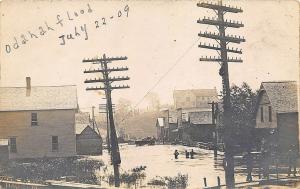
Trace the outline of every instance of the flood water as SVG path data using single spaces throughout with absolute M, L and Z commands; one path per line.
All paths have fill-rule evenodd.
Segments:
M 178 145 L 161 145 L 145 146 L 125 145 L 121 145 L 120 150 L 122 162 L 120 168 L 121 172 L 129 170 L 138 166 L 147 166 L 146 171 L 146 182 L 150 180 L 156 176 L 169 176 L 173 177 L 178 175 L 178 173 L 184 174 L 188 174 L 189 184 L 189 188 L 200 188 L 204 186 L 203 178 L 206 177 L 208 186 L 217 186 L 217 177 L 219 176 L 221 180 L 221 184 L 224 184 L 224 171 L 222 165 L 223 154 L 220 154 L 216 160 L 213 155 L 213 151 L 201 149 L 193 147 L 189 147 Z M 186 159 L 185 154 L 185 150 L 191 151 L 192 148 L 196 154 L 194 155 L 194 159 Z M 95 158 L 104 160 L 107 165 L 109 162 L 107 151 L 104 151 L 103 156 L 93 157 Z M 179 151 L 179 158 L 176 160 L 173 154 L 176 149 Z M 236 179 L 241 180 L 245 180 L 244 176 L 240 175 L 236 175 Z

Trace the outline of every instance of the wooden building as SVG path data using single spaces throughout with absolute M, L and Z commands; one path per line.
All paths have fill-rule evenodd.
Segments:
M 188 126 L 184 131 L 190 136 L 193 141 L 202 142 L 212 142 L 213 140 L 213 134 L 215 131 L 215 126 L 216 125 L 212 124 L 212 112 L 210 111 L 203 111 L 199 112 L 190 112 L 189 115 L 189 122 Z
M 76 151 L 78 155 L 102 155 L 103 147 L 103 141 L 99 131 L 95 124 L 93 129 L 90 125 L 92 125 L 93 124 L 91 120 L 88 112 L 83 112 L 85 113 L 80 113 L 76 114 Z
M 298 86 L 295 81 L 284 81 L 280 82 L 263 82 L 261 85 L 258 97 L 256 112 L 255 111 L 256 121 L 255 132 L 257 137 L 259 141 L 264 141 L 265 144 L 272 145 L 278 145 L 278 150 L 282 153 L 286 153 L 293 144 L 298 151 L 299 147 L 299 138 L 298 109 L 298 102 L 297 93 Z
M 166 118 L 161 117 L 157 118 L 156 125 L 157 135 L 156 137 L 158 141 L 164 142 L 165 138 L 165 119 Z
M 24 158 L 58 157 L 76 156 L 75 118 L 75 114 L 77 110 L 77 97 L 76 86 L 32 86 L 29 76 L 26 80 L 26 87 L 0 87 L 0 139 L 7 139 L 9 142 L 9 159 Z
M 207 104 L 213 101 L 217 102 L 218 100 L 217 92 L 216 88 L 213 89 L 200 89 L 180 90 L 176 90 L 173 92 L 173 96 L 175 108 L 176 109 L 181 108 L 183 111 L 183 113 L 190 110 L 188 109 L 193 109 L 189 111 L 195 111 L 197 109 L 210 109 L 211 105 Z

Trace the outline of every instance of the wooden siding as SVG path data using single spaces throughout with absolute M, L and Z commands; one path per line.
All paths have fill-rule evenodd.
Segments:
M 0 138 L 5 138 L 16 137 L 17 145 L 17 153 L 10 153 L 10 159 L 21 158 L 55 157 L 61 157 L 72 156 L 76 154 L 75 120 L 75 110 L 42 110 L 38 111 L 27 111 L 5 112 L 0 112 Z M 52 152 L 52 136 L 58 136 L 59 148 L 57 152 Z M 31 126 L 31 113 L 37 113 L 38 126 Z
M 87 128 L 83 130 L 82 133 L 77 135 L 76 138 L 76 150 L 78 155 L 101 155 L 102 153 L 103 148 L 102 145 L 102 139 L 92 128 L 88 127 L 85 127 Z
M 277 128 L 277 118 L 276 113 L 272 107 L 269 99 L 266 93 L 264 91 L 259 100 L 259 103 L 258 108 L 256 114 L 256 128 Z M 271 106 L 272 112 L 272 120 L 270 123 L 269 118 L 269 106 Z M 261 120 L 261 108 L 263 108 L 263 123 Z
M 278 125 L 279 135 L 278 139 L 280 151 L 283 153 L 287 153 L 290 148 L 291 148 L 293 144 L 298 151 L 299 147 L 299 142 L 298 135 L 299 131 L 298 118 L 298 113 L 281 113 L 283 114 L 278 114 Z

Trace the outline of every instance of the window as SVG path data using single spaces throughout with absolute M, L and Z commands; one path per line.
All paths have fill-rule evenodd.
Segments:
M 260 111 L 261 115 L 261 122 L 264 122 L 264 116 L 263 107 L 261 107 L 261 113 Z
M 16 153 L 17 152 L 17 148 L 16 139 L 15 137 L 11 137 L 9 141 L 10 148 L 10 152 L 12 153 Z
M 52 136 L 52 151 L 58 151 L 58 136 Z
M 269 115 L 269 122 L 272 122 L 272 110 L 271 106 L 268 107 Z
M 31 113 L 31 126 L 38 126 L 37 115 L 37 113 Z

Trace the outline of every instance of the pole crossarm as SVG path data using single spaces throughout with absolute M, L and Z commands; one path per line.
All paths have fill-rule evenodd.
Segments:
M 82 62 L 85 63 L 99 63 L 99 64 L 103 62 L 119 61 L 120 60 L 127 60 L 127 59 L 126 55 L 125 57 L 114 57 L 108 58 L 110 57 L 100 58 L 85 59 L 84 58 Z
M 200 43 L 198 46 L 199 48 L 203 48 L 217 50 L 222 50 L 220 46 L 214 46 L 216 45 L 211 46 L 210 44 L 208 45 Z M 226 48 L 227 52 L 242 54 L 242 50 L 240 49 Z
M 107 108 L 107 105 L 105 104 L 99 104 L 99 107 Z M 112 104 L 112 107 L 116 106 L 114 105 L 116 104 Z
M 127 76 L 125 77 L 110 77 L 106 79 L 98 78 L 99 79 L 94 78 L 96 79 L 88 79 L 83 82 L 85 83 L 89 83 L 104 82 L 109 81 L 113 82 L 114 81 L 120 81 L 127 80 L 131 79 Z
M 199 7 L 211 9 L 225 12 L 238 13 L 240 13 L 244 11 L 241 8 L 228 6 L 224 5 L 215 4 L 202 2 L 201 3 L 197 3 L 198 8 Z
M 229 23 L 227 20 L 223 22 L 221 21 L 208 18 L 208 19 L 204 17 L 203 19 L 199 19 L 198 18 L 197 23 L 203 24 L 214 25 L 219 26 L 230 27 L 237 28 L 244 27 L 244 23 L 243 25 L 242 23 L 237 21 L 238 22 L 232 21 L 230 19 Z
M 220 57 L 202 57 L 198 60 L 202 61 L 217 62 L 231 62 L 242 63 L 243 61 L 240 57 L 239 59 L 237 58 L 227 58 L 227 60 L 224 60 Z
M 116 68 L 108 68 L 107 70 L 99 69 L 94 69 L 84 70 L 83 74 L 84 73 L 94 73 L 101 72 L 101 73 L 106 71 L 110 72 L 115 71 L 126 71 L 129 69 L 126 67 L 118 67 Z
M 106 87 L 87 87 L 86 90 L 106 90 L 111 89 L 109 90 L 116 89 L 120 89 L 131 88 L 127 85 L 122 85 L 124 86 L 112 86 L 108 88 Z
M 234 43 L 238 43 L 245 42 L 245 41 L 244 37 L 241 38 L 240 36 L 236 37 L 237 36 L 224 36 L 214 33 L 209 32 L 201 33 L 201 32 L 197 35 L 200 37 L 202 37 L 214 39 L 222 41 L 230 42 Z

